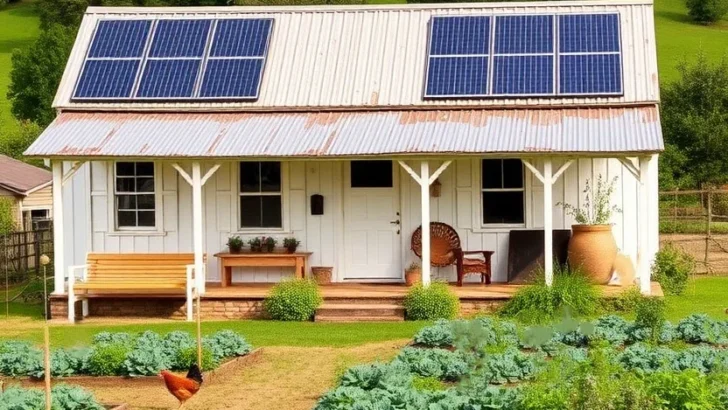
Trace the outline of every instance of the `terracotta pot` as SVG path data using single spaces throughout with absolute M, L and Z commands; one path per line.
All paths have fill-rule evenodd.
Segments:
M 579 270 L 591 280 L 594 284 L 607 284 L 611 276 L 613 268 L 614 261 L 617 254 L 617 245 L 612 233 L 612 225 L 572 225 L 572 237 L 569 242 L 568 249 L 568 255 L 569 265 L 573 268 Z
M 406 271 L 405 272 L 405 281 L 407 286 L 412 286 L 416 284 L 421 282 L 421 269 L 414 269 Z
M 333 267 L 329 267 L 313 266 L 311 268 L 314 279 L 319 285 L 326 285 L 331 283 Z

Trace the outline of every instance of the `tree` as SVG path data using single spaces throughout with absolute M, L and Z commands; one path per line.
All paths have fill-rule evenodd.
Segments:
M 724 58 L 719 64 L 710 64 L 701 51 L 695 63 L 691 65 L 685 62 L 679 65 L 680 79 L 668 85 L 662 92 L 662 117 L 664 138 L 668 146 L 673 146 L 680 154 L 679 164 L 682 172 L 673 169 L 673 178 L 684 179 L 687 172 L 696 185 L 718 185 L 728 182 L 728 61 Z M 676 154 L 671 159 L 679 158 Z
M 0 154 L 8 156 L 16 159 L 21 160 L 36 166 L 42 166 L 42 160 L 33 160 L 23 157 L 23 153 L 38 136 L 42 132 L 42 128 L 34 122 L 26 121 L 21 121 L 14 127 L 0 127 L 4 132 L 0 132 Z
M 15 211 L 13 198 L 7 197 L 0 197 L 0 235 L 4 235 L 13 231 L 16 229 L 16 222 L 14 216 Z
M 688 9 L 688 15 L 695 21 L 701 24 L 709 25 L 718 21 L 728 13 L 728 0 L 687 0 L 686 5 Z
M 42 126 L 49 124 L 56 117 L 51 105 L 62 75 L 75 38 L 75 28 L 69 28 L 58 25 L 54 25 L 47 30 L 42 31 L 39 37 L 30 47 L 14 51 L 12 57 L 11 82 L 8 89 L 8 97 L 12 102 L 12 113 L 16 118 L 35 122 Z

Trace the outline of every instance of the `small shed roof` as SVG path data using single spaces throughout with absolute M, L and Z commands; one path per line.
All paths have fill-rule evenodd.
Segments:
M 0 187 L 24 196 L 30 194 L 35 190 L 46 186 L 52 182 L 52 173 L 44 169 L 27 164 L 4 155 L 0 155 Z
M 653 106 L 614 108 L 435 110 L 307 112 L 289 113 L 93 113 L 71 112 L 62 113 L 27 151 L 27 155 L 46 157 L 168 157 L 174 158 L 232 157 L 339 157 L 377 155 L 519 153 L 581 153 L 588 154 L 658 152 L 663 149 L 658 107 Z

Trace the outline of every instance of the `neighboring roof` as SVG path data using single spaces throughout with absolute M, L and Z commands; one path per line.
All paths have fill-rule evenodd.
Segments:
M 436 109 L 452 107 L 493 108 L 536 106 L 619 106 L 656 103 L 659 99 L 659 91 L 652 0 L 528 2 L 341 6 L 145 8 L 89 8 L 83 20 L 53 105 L 58 108 L 93 111 L 105 110 L 190 111 L 301 111 L 351 109 L 406 109 L 414 107 Z M 620 15 L 624 94 L 616 97 L 550 98 L 492 98 L 437 100 L 423 100 L 427 54 L 428 28 L 432 15 L 476 15 L 542 13 L 594 13 L 616 12 Z M 146 103 L 112 102 L 72 102 L 71 97 L 97 22 L 102 19 L 189 18 L 273 18 L 274 22 L 268 57 L 265 65 L 259 100 L 250 102 L 150 102 Z
M 19 195 L 27 195 L 50 184 L 52 180 L 52 172 L 28 164 L 0 154 L 0 186 Z
M 29 148 L 25 155 L 45 157 L 262 157 L 339 157 L 387 154 L 395 155 L 418 154 L 551 153 L 584 153 L 588 154 L 654 152 L 664 150 L 657 106 L 610 108 L 464 110 L 418 110 L 361 112 L 261 113 L 62 113 Z

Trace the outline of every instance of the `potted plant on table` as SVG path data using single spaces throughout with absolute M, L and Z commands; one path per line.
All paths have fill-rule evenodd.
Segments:
M 262 237 L 261 239 L 261 243 L 264 250 L 269 253 L 273 252 L 277 243 L 276 239 L 272 237 Z
M 562 206 L 566 213 L 574 218 L 576 222 L 572 227 L 572 237 L 569 242 L 568 249 L 568 260 L 571 267 L 583 273 L 593 282 L 599 284 L 606 284 L 611 277 L 615 258 L 617 254 L 617 246 L 612 231 L 611 217 L 615 213 L 620 213 L 621 209 L 611 204 L 610 200 L 615 188 L 617 176 L 607 183 L 599 174 L 595 188 L 587 178 L 585 189 L 583 205 L 579 207 L 560 202 L 556 205 Z
M 405 281 L 407 286 L 412 286 L 416 284 L 421 282 L 421 267 L 417 262 L 412 262 L 405 270 Z
M 252 252 L 261 252 L 262 250 L 262 243 L 261 238 L 257 237 L 248 240 L 248 242 L 247 242 L 250 247 Z
M 233 236 L 228 239 L 227 244 L 230 253 L 235 254 L 240 253 L 244 245 L 244 241 L 238 236 Z
M 291 254 L 296 252 L 297 249 L 300 244 L 300 241 L 293 237 L 287 237 L 289 238 L 284 238 L 283 243 L 283 245 L 287 252 Z

